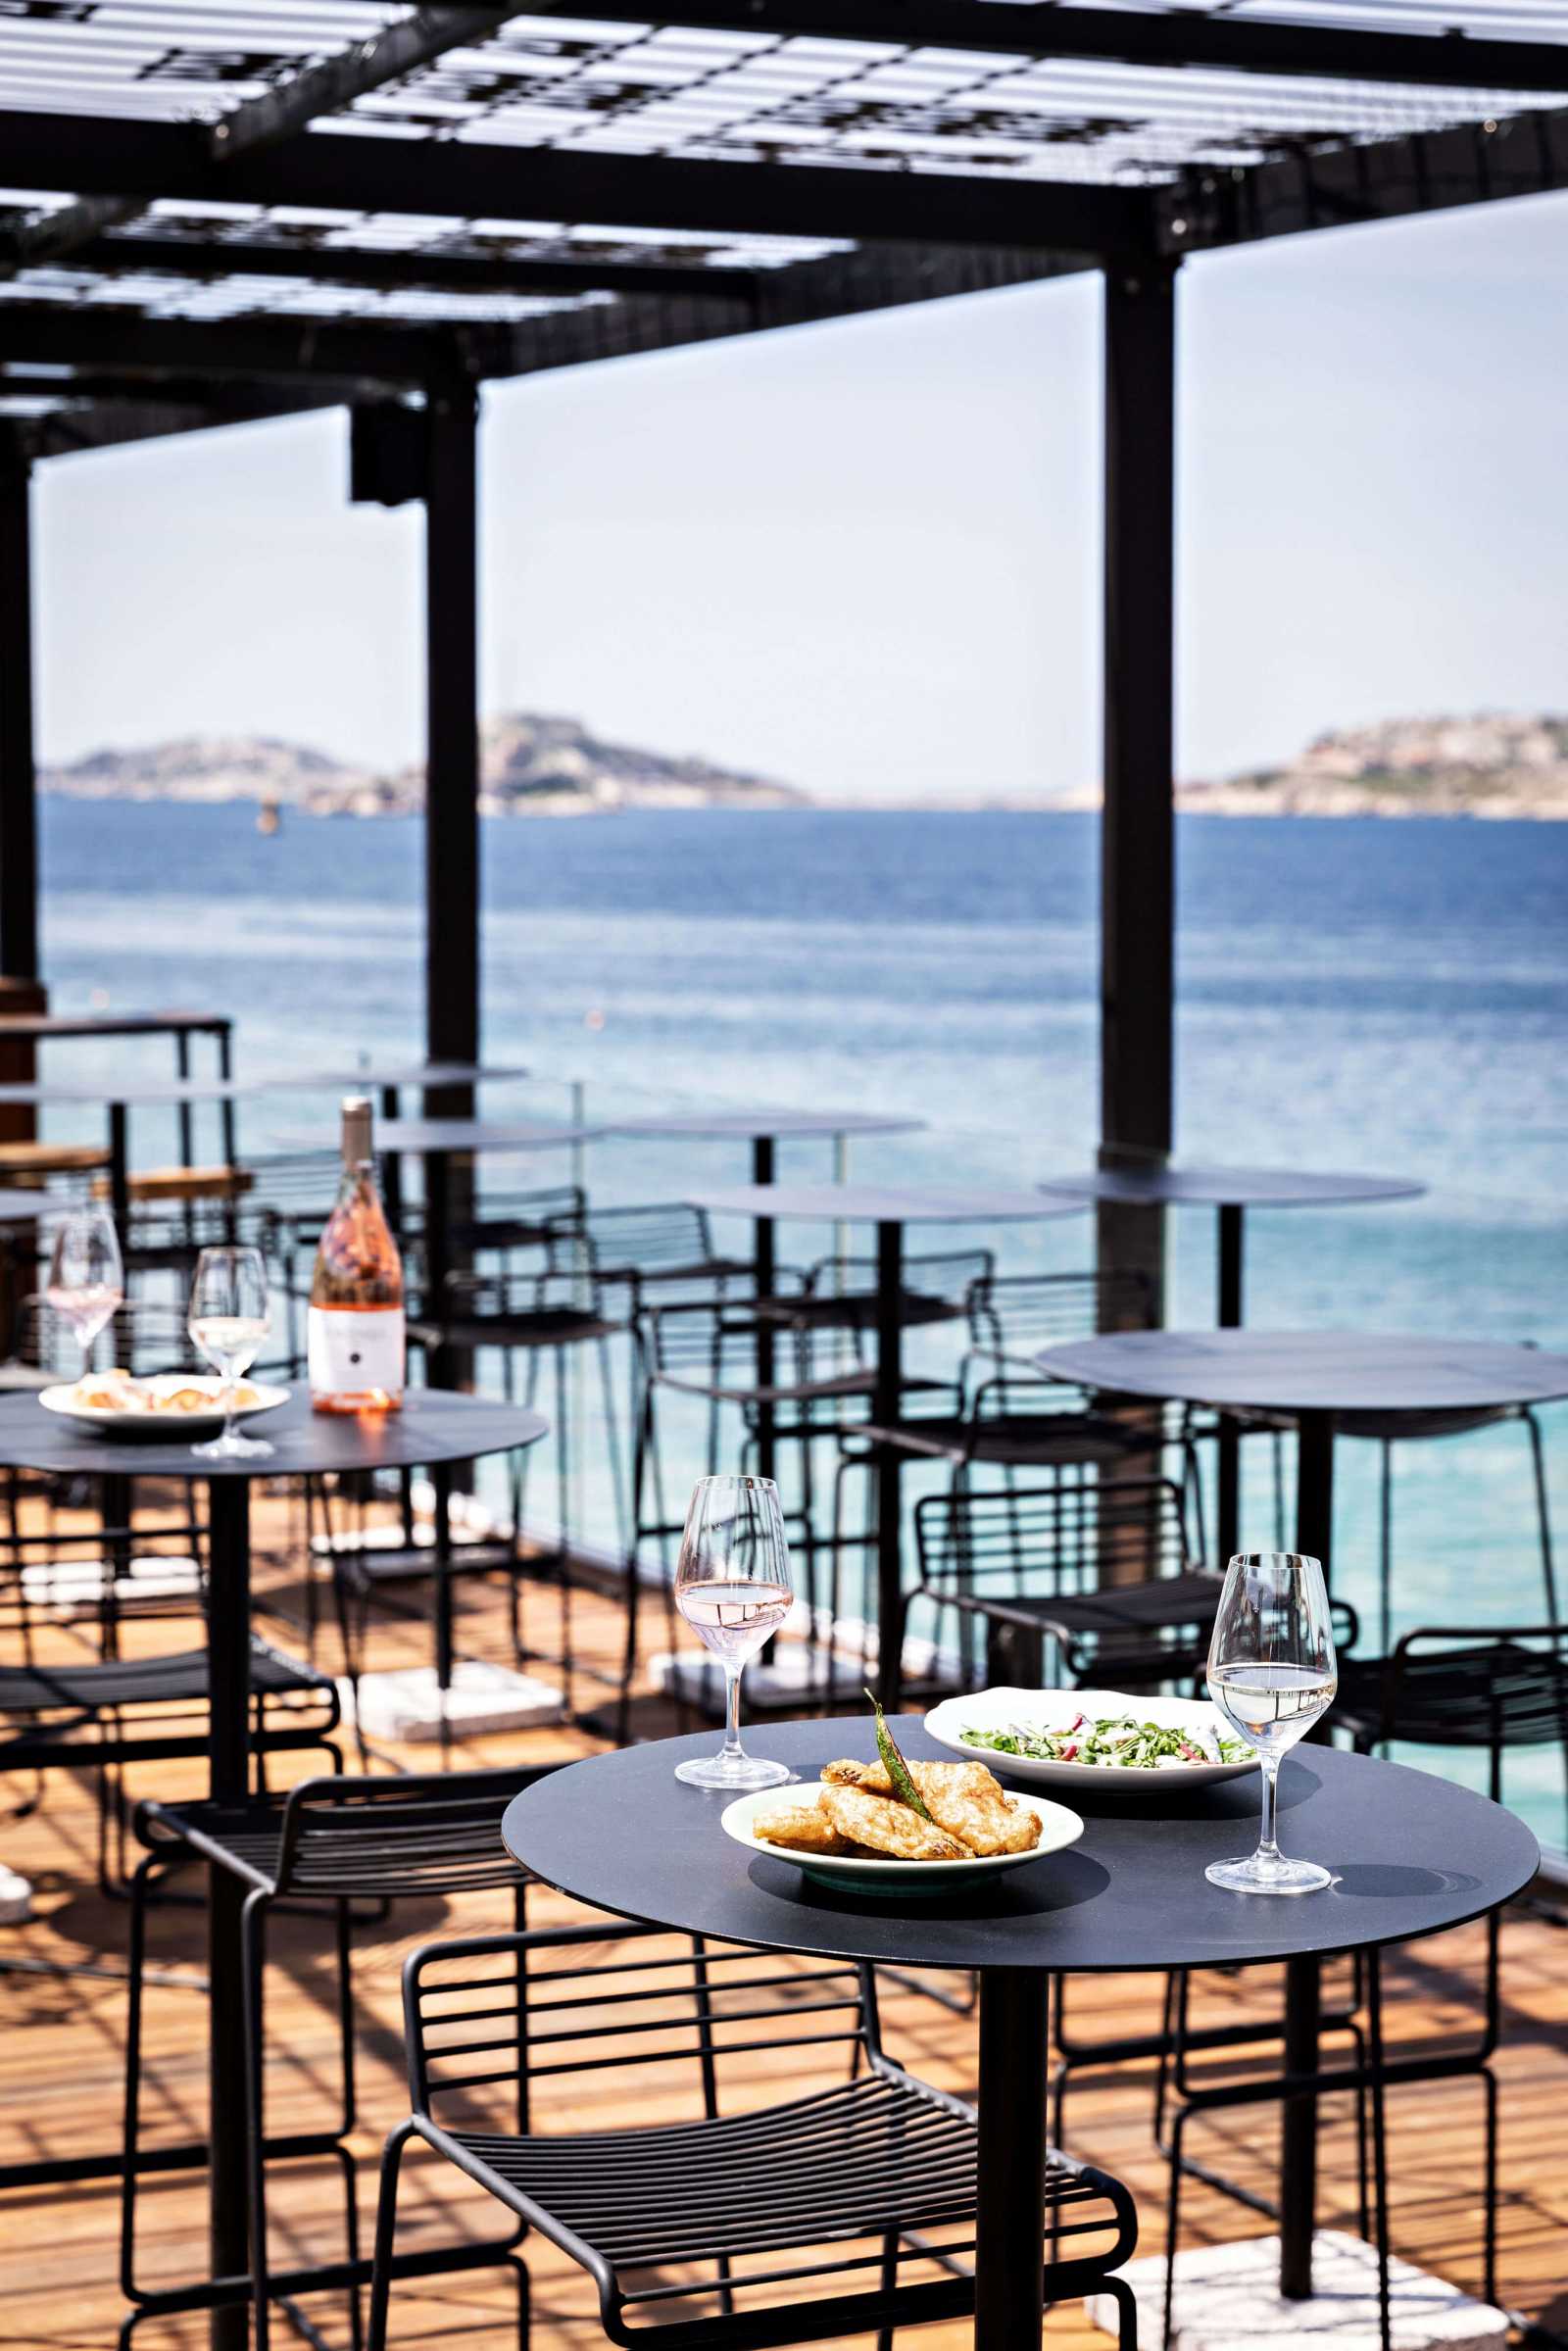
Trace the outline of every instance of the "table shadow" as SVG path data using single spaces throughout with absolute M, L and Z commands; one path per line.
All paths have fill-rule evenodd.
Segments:
M 1324 1866 L 1334 1868 L 1335 1892 L 1351 1897 L 1407 1901 L 1429 1899 L 1444 1893 L 1464 1894 L 1474 1892 L 1482 1882 L 1471 1874 L 1391 1862 L 1348 1862 L 1336 1866 L 1324 1859 Z
M 849 1887 L 841 1891 L 810 1880 L 791 1864 L 758 1856 L 749 1864 L 748 1875 L 759 1890 L 823 1916 L 899 1918 L 906 1915 L 924 1921 L 1002 1921 L 1043 1917 L 1081 1906 L 1101 1896 L 1111 1883 L 1107 1870 L 1088 1855 L 1069 1850 L 1042 1857 L 1041 1862 L 951 1895 L 891 1890 L 885 1901 Z

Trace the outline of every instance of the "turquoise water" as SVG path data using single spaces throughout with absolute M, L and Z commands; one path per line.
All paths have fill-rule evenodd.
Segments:
M 1097 1104 L 1096 824 L 1088 815 L 790 810 L 495 822 L 486 826 L 485 1048 L 537 1073 L 495 1104 L 560 1114 L 582 1080 L 590 1115 L 729 1100 L 907 1111 L 930 1122 L 926 1134 L 855 1146 L 856 1174 L 1020 1184 L 1092 1155 Z M 1250 1219 L 1248 1319 L 1281 1328 L 1362 1324 L 1568 1343 L 1568 827 L 1420 822 L 1191 819 L 1182 821 L 1178 1147 L 1183 1155 L 1414 1175 L 1431 1189 L 1403 1205 Z M 58 1004 L 203 1003 L 239 1018 L 241 1075 L 375 1047 L 417 1052 L 420 1018 L 419 828 L 414 822 L 289 819 L 277 839 L 259 838 L 249 809 L 54 803 L 44 815 L 45 957 Z M 1509 1429 L 1402 1454 L 1396 1500 L 1398 1624 L 1536 1618 L 1540 1591 L 1525 1444 Z M 588 1167 L 597 1199 L 671 1198 L 691 1182 L 745 1179 L 736 1146 L 598 1146 Z M 1364 1610 L 1375 1590 L 1376 1466 L 1370 1447 L 1342 1445 L 1336 1582 Z M 1172 1322 L 1212 1319 L 1211 1219 L 1195 1211 L 1173 1219 Z M 1007 1264 L 1086 1262 L 1087 1221 L 977 1234 Z M 1563 1841 L 1559 1765 L 1544 1755 L 1518 1768 L 1509 1790 L 1544 1836 Z M 306 1119 L 330 1130 L 330 1106 L 317 1096 L 244 1111 L 241 1138 L 256 1149 Z M 58 1069 L 168 1067 L 168 1045 L 54 1048 Z M 1265 1447 L 1254 1446 L 1245 1533 L 1271 1542 L 1274 1512 Z M 1568 1523 L 1568 1410 L 1545 1415 L 1560 1533 Z M 827 1174 L 827 1146 L 782 1151 L 783 1173 Z M 163 1155 L 172 1130 L 151 1113 L 135 1124 L 136 1151 Z M 797 1258 L 826 1245 L 822 1233 L 784 1233 Z M 59 1113 L 48 1131 L 92 1133 Z

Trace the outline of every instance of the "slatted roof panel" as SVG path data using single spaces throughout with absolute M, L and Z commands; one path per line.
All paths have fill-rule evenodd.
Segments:
M 1160 183 L 1186 166 L 1248 167 L 1326 144 L 1382 141 L 1562 103 L 1568 88 L 1568 4 L 1555 0 L 1188 0 L 1163 9 L 1122 8 L 1107 13 L 1225 24 L 1564 43 L 1563 91 L 1462 88 L 1164 67 L 985 50 L 553 14 L 516 17 L 484 42 L 459 48 L 332 117 L 330 128 L 378 139 L 452 139 L 587 155 L 682 158 L 1104 183 Z M 327 0 L 0 0 L 0 105 L 167 122 L 218 119 L 405 17 L 404 9 Z M 1024 0 L 964 0 L 984 38 L 1006 41 L 1007 22 L 1026 23 Z M 825 18 L 857 21 L 853 0 Z M 1078 12 L 1074 0 L 1059 0 L 1064 27 Z

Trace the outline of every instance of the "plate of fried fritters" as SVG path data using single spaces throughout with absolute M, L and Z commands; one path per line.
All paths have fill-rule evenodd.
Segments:
M 900 1798 L 883 1764 L 843 1759 L 825 1764 L 818 1782 L 747 1795 L 731 1803 L 720 1817 L 724 1832 L 751 1850 L 795 1862 L 808 1879 L 846 1890 L 888 1896 L 940 1894 L 1070 1846 L 1084 1834 L 1080 1815 L 1050 1799 L 1005 1790 L 986 1766 L 975 1763 L 911 1762 L 906 1767 L 930 1818 Z

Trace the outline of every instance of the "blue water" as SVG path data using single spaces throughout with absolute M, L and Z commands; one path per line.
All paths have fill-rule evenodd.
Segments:
M 583 1080 L 589 1115 L 724 1100 L 882 1109 L 924 1117 L 926 1134 L 855 1146 L 855 1173 L 1014 1183 L 1087 1163 L 1096 1138 L 1098 1014 L 1096 825 L 1089 815 L 791 810 L 491 822 L 485 829 L 485 1052 L 525 1060 L 535 1078 L 495 1102 L 560 1114 Z M 1412 1204 L 1250 1218 L 1248 1319 L 1280 1327 L 1366 1324 L 1568 1343 L 1568 826 L 1206 818 L 1180 825 L 1178 1148 L 1185 1156 L 1412 1174 L 1431 1188 Z M 247 809 L 53 803 L 45 806 L 45 955 L 57 1004 L 202 1003 L 239 1018 L 241 1075 L 374 1047 L 417 1053 L 421 1019 L 420 834 L 416 822 L 292 819 L 264 841 Z M 1397 1487 L 1398 1623 L 1539 1617 L 1540 1586 L 1524 1440 L 1509 1429 L 1402 1454 Z M 736 1146 L 598 1146 L 589 1166 L 596 1198 L 672 1197 L 693 1180 L 739 1181 L 748 1173 Z M 1375 1589 L 1375 1464 L 1369 1448 L 1343 1445 L 1336 1584 L 1364 1608 Z M 1197 1211 L 1173 1219 L 1172 1321 L 1212 1319 L 1210 1219 Z M 1007 1264 L 1085 1262 L 1086 1221 L 983 1234 Z M 1518 1768 L 1509 1791 L 1553 1841 L 1563 1840 L 1559 1766 L 1545 1755 Z M 332 1116 L 314 1096 L 243 1113 L 248 1145 Z M 1273 1539 L 1267 1447 L 1254 1446 L 1247 1515 L 1255 1540 Z M 1568 1411 L 1545 1416 L 1560 1529 L 1568 1511 Z M 96 1066 L 168 1067 L 168 1045 L 115 1045 Z M 827 1146 L 785 1151 L 784 1172 L 826 1174 Z M 153 1113 L 136 1122 L 136 1150 L 162 1153 L 171 1138 Z M 96 1048 L 60 1047 L 50 1068 L 89 1072 Z M 824 1236 L 785 1234 L 785 1247 L 808 1255 Z M 59 1113 L 49 1132 L 93 1132 Z

